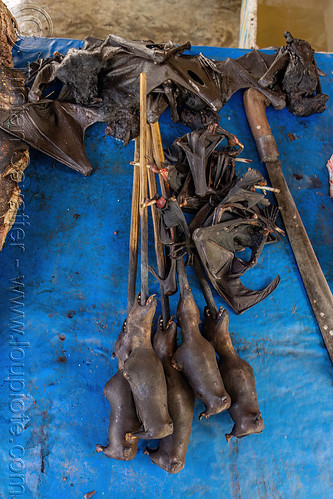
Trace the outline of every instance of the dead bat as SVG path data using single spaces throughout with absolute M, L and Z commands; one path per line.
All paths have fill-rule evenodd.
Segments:
M 160 230 L 160 240 L 165 245 L 174 245 L 174 243 L 170 229 L 177 231 L 180 241 L 178 244 L 180 250 L 186 249 L 189 259 L 191 258 L 191 237 L 186 219 L 175 197 L 168 198 L 162 207 L 157 207 L 160 220 L 159 228 Z M 174 274 L 169 275 L 172 282 Z M 171 270 L 175 270 L 172 266 Z
M 214 349 L 210 343 L 202 336 L 199 329 L 200 319 L 199 311 L 195 302 L 187 280 L 183 259 L 177 260 L 177 266 L 180 294 L 180 298 L 177 309 L 177 320 L 182 332 L 183 341 L 180 347 L 176 351 L 173 357 L 172 366 L 184 374 L 195 395 L 204 403 L 206 407 L 204 411 L 200 413 L 199 420 L 204 416 L 207 418 L 229 408 L 231 403 L 230 398 L 223 384 L 217 363 Z
M 220 359 L 219 363 L 219 367 L 225 387 L 231 398 L 231 405 L 228 410 L 234 422 L 233 428 L 230 434 L 226 434 L 227 442 L 233 437 L 241 438 L 254 433 L 261 433 L 264 428 L 264 423 L 259 409 L 254 374 L 252 367 L 244 360 L 238 356 L 232 344 L 229 332 L 229 315 L 227 310 L 220 309 L 216 318 L 212 318 L 207 306 L 205 309 L 205 319 L 203 329 L 203 333 L 213 346 Z
M 92 167 L 86 155 L 84 147 L 84 136 L 86 128 L 101 120 L 97 110 L 66 102 L 48 100 L 46 99 L 33 104 L 29 103 L 19 107 L 15 107 L 14 110 L 1 113 L 0 118 L 0 128 L 10 134 L 23 140 L 31 146 L 86 176 L 91 173 Z
M 319 77 L 325 75 L 317 67 L 314 57 L 314 51 L 308 42 L 295 38 L 288 31 L 283 34 L 286 39 L 286 46 L 281 48 L 278 52 L 272 64 L 262 76 L 259 81 L 259 90 L 271 88 L 278 83 L 286 96 L 288 110 L 297 116 L 308 116 L 314 113 L 320 113 L 324 111 L 326 103 L 328 99 L 328 95 L 322 93 Z
M 239 315 L 265 298 L 276 288 L 280 281 L 279 275 L 263 290 L 255 291 L 243 286 L 240 279 L 242 275 L 256 264 L 263 248 L 268 239 L 269 235 L 280 230 L 275 226 L 276 210 L 266 216 L 259 209 L 258 204 L 269 206 L 268 201 L 263 194 L 254 191 L 254 185 L 262 184 L 264 180 L 262 176 L 257 170 L 249 169 L 233 187 L 204 222 L 205 226 L 194 230 L 192 237 L 199 254 L 201 262 L 210 281 L 216 291 Z M 237 257 L 236 253 L 245 249 L 249 248 L 252 252 L 250 257 L 247 261 Z
M 220 197 L 234 179 L 234 163 L 233 159 L 240 154 L 244 147 L 238 140 L 236 136 L 219 127 L 217 123 L 215 123 L 187 134 L 179 138 L 173 146 L 174 149 L 178 147 L 185 152 L 186 158 L 182 157 L 178 152 L 181 164 L 169 166 L 170 184 L 172 187 L 181 182 L 183 170 L 189 169 L 187 175 L 183 175 L 183 183 L 182 187 L 178 189 L 178 200 L 185 209 L 191 209 L 193 201 L 187 193 L 193 179 L 194 191 L 192 195 L 201 198 L 205 197 L 204 202 L 209 200 L 211 194 L 218 194 Z M 226 138 L 229 145 L 222 150 L 216 151 L 217 146 Z M 176 170 L 178 175 L 174 175 Z
M 195 192 L 198 196 L 203 196 L 212 191 L 213 190 L 207 186 L 207 163 L 209 157 L 224 137 L 219 134 L 214 133 L 209 129 L 193 131 L 178 139 L 177 143 L 185 152 L 194 182 Z
M 258 205 L 269 206 L 270 203 L 261 189 L 260 192 L 256 191 L 254 186 L 260 185 L 264 187 L 267 182 L 259 171 L 250 167 L 246 173 L 242 175 L 222 198 L 215 208 L 214 213 L 206 219 L 203 225 L 206 226 L 217 224 L 221 222 L 228 221 L 234 218 L 242 217 L 245 218 L 259 213 Z
M 161 361 L 163 365 L 166 378 L 168 393 L 168 407 L 173 423 L 173 433 L 170 435 L 160 440 L 158 449 L 146 448 L 145 453 L 149 454 L 151 461 L 170 473 L 174 474 L 180 472 L 184 467 L 186 454 L 190 438 L 195 400 L 195 396 L 184 376 L 172 367 L 172 359 L 177 347 L 176 334 L 177 336 L 177 327 L 174 321 L 170 320 L 165 331 L 163 330 L 161 320 L 154 338 L 154 349 Z
M 109 442 L 107 446 L 101 446 L 99 443 L 96 447 L 96 452 L 102 452 L 108 457 L 118 460 L 123 460 L 128 461 L 135 458 L 137 451 L 138 438 L 134 438 L 129 441 L 124 440 L 127 433 L 139 430 L 141 424 L 137 417 L 136 410 L 131 390 L 129 385 L 122 373 L 118 370 L 117 372 L 106 384 L 103 391 L 104 395 L 109 402 L 111 407 L 110 419 L 108 433 Z
M 140 294 L 138 294 L 124 324 L 115 346 L 115 352 L 119 363 L 119 367 L 124 377 L 128 382 L 131 388 L 138 416 L 141 422 L 141 427 L 136 431 L 131 431 L 126 434 L 126 441 L 130 441 L 134 438 L 149 439 L 159 439 L 171 434 L 173 430 L 173 423 L 168 411 L 167 394 L 167 387 L 162 364 L 153 349 L 151 342 L 151 330 L 152 322 L 156 308 L 156 301 L 153 296 L 148 299 L 145 305 L 140 305 Z
M 71 49 L 60 63 L 56 65 L 51 73 L 46 65 L 37 76 L 31 89 L 34 99 L 40 98 L 47 85 L 57 78 L 65 85 L 61 98 L 65 95 L 67 101 L 70 95 L 78 104 L 97 104 L 102 100 L 104 105 L 111 101 L 116 103 L 118 97 L 129 97 L 128 103 L 139 102 L 139 87 L 133 84 L 137 81 L 140 73 L 147 73 L 147 94 L 151 93 L 160 86 L 172 82 L 199 96 L 203 100 L 214 110 L 218 110 L 222 107 L 218 78 L 213 67 L 203 64 L 199 56 L 187 55 L 182 54 L 192 47 L 189 42 L 178 47 L 172 43 L 158 44 L 151 41 L 130 41 L 116 35 L 111 34 L 104 40 L 99 40 L 92 38 L 87 38 L 84 47 L 80 49 Z M 97 84 L 98 78 L 103 72 L 104 78 Z
M 217 68 L 221 74 L 221 93 L 223 101 L 223 105 L 227 102 L 234 93 L 241 89 L 252 88 L 261 89 L 257 81 L 247 69 L 243 66 L 244 58 L 239 58 L 235 60 L 229 58 L 224 61 L 216 61 L 215 63 Z M 278 109 L 283 109 L 286 105 L 285 97 L 282 92 L 275 92 L 263 87 L 262 90 L 275 108 Z
M 29 94 L 30 104 L 6 115 L 6 120 L 0 119 L 0 128 L 22 138 L 22 133 L 13 125 L 10 130 L 6 123 L 19 112 L 22 119 L 27 142 L 39 150 L 39 143 L 43 144 L 41 151 L 79 171 L 89 169 L 83 148 L 83 136 L 86 128 L 97 121 L 108 123 L 107 133 L 127 143 L 139 133 L 138 111 L 139 107 L 139 73 L 147 73 L 148 115 L 150 122 L 156 121 L 169 104 L 172 118 L 177 122 L 180 118 L 193 129 L 219 120 L 217 113 L 236 90 L 253 87 L 262 91 L 277 109 L 284 107 L 286 96 L 281 90 L 266 88 L 261 78 L 269 69 L 269 63 L 276 64 L 268 55 L 254 51 L 236 60 L 214 61 L 207 58 L 202 54 L 196 55 L 183 54 L 192 47 L 189 42 L 178 47 L 171 42 L 160 44 L 149 41 L 130 41 L 115 35 L 110 35 L 104 41 L 88 37 L 82 49 L 70 49 L 64 57 L 58 54 L 40 64 L 33 78 L 29 78 L 28 84 L 32 84 Z M 286 50 L 291 54 L 291 62 L 296 58 L 301 63 L 294 66 L 290 63 L 280 85 L 287 94 L 289 109 L 297 114 L 305 115 L 324 110 L 327 97 L 320 92 L 318 73 L 312 54 L 311 65 L 308 56 L 304 65 L 304 47 L 295 49 L 296 44 L 288 37 Z M 76 107 L 56 107 L 44 101 L 42 109 L 38 105 L 48 87 L 55 81 L 63 83 L 57 100 Z M 71 145 L 65 146 L 61 128 L 71 125 Z M 54 140 L 48 122 L 57 123 Z M 201 194 L 205 187 L 202 179 L 197 186 Z M 297 80 L 298 67 L 303 67 L 303 76 Z M 11 39 L 11 31 L 7 30 L 7 41 Z M 289 79 L 289 73 L 294 73 L 293 78 Z M 311 92 L 317 92 L 312 99 Z
M 196 229 L 193 234 L 193 240 L 196 246 L 202 263 L 209 279 L 214 288 L 221 297 L 233 308 L 236 313 L 240 314 L 261 301 L 266 297 L 276 288 L 280 281 L 279 275 L 263 290 L 255 291 L 244 286 L 239 278 L 256 263 L 267 237 L 264 232 L 265 226 L 257 220 L 249 219 L 238 219 L 208 227 Z M 238 251 L 242 250 L 246 247 L 250 247 L 252 254 L 248 262 L 242 260 L 234 254 Z

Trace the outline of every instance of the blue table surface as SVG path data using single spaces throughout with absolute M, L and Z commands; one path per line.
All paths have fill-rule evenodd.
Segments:
M 224 436 L 232 428 L 232 420 L 227 413 L 198 422 L 202 404 L 197 401 L 185 469 L 176 475 L 170 475 L 152 463 L 143 452 L 146 442 L 139 442 L 137 458 L 131 462 L 117 462 L 95 452 L 96 443 L 106 445 L 110 405 L 103 396 L 103 386 L 117 370 L 117 360 L 112 358 L 115 342 L 126 312 L 129 222 L 131 195 L 131 168 L 134 146 L 132 141 L 127 147 L 104 133 L 105 125 L 97 124 L 86 131 L 86 151 L 95 171 L 87 178 L 31 149 L 31 161 L 21 186 L 24 201 L 15 228 L 21 227 L 21 247 L 9 236 L 1 255 L 2 262 L 0 278 L 2 347 L 1 352 L 1 456 L 0 497 L 19 497 L 19 484 L 24 498 L 83 498 L 84 494 L 96 490 L 96 497 L 165 497 L 174 496 L 240 498 L 333 498 L 332 366 L 311 309 L 287 238 L 265 248 L 256 267 L 243 276 L 243 284 L 258 290 L 279 274 L 282 282 L 267 299 L 240 316 L 230 311 L 230 329 L 236 349 L 255 371 L 259 403 L 266 427 L 263 433 L 227 443 Z M 295 117 L 286 110 L 268 109 L 268 118 L 279 148 L 285 176 L 328 282 L 333 284 L 333 201 L 329 197 L 326 163 L 333 152 L 332 124 L 333 112 L 333 54 L 316 54 L 318 65 L 328 76 L 321 79 L 323 92 L 330 94 L 326 112 L 305 118 Z M 242 155 L 253 160 L 252 166 L 266 173 L 259 160 L 242 105 L 242 93 L 238 91 L 221 111 L 221 126 L 236 134 L 245 147 Z M 15 65 L 21 69 L 40 54 L 45 57 L 57 50 L 64 53 L 71 47 L 83 46 L 81 41 L 24 38 L 15 46 Z M 159 121 L 165 147 L 189 129 L 173 124 L 167 111 Z M 244 50 L 193 46 L 193 54 L 201 51 L 208 57 L 222 59 L 244 55 Z M 204 302 L 192 273 L 188 273 L 199 308 L 203 312 Z M 157 283 L 150 279 L 150 291 L 159 294 Z M 155 266 L 151 232 L 150 259 Z M 175 314 L 176 296 L 171 299 L 171 311 Z M 289 141 L 288 132 L 295 136 L 295 141 Z M 217 304 L 226 305 L 215 294 Z M 248 167 L 237 166 L 239 174 Z M 18 338 L 21 344 L 14 346 L 13 341 Z

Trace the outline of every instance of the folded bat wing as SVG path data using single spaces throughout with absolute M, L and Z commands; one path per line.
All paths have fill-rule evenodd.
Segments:
M 94 109 L 87 108 L 79 105 L 66 102 L 47 100 L 43 100 L 36 103 L 28 103 L 0 114 L 0 128 L 4 131 L 21 139 L 34 148 L 50 156 L 56 160 L 81 173 L 86 176 L 92 172 L 92 166 L 86 155 L 84 145 L 84 138 L 85 130 L 91 125 L 101 120 L 98 112 Z

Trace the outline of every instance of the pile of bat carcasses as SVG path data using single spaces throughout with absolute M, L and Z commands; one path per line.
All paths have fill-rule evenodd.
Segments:
M 160 439 L 158 449 L 146 448 L 152 461 L 170 473 L 176 473 L 183 468 L 191 431 L 195 399 L 199 398 L 206 407 L 199 419 L 228 410 L 235 424 L 227 439 L 260 433 L 264 427 L 258 404 L 253 370 L 234 350 L 228 331 L 228 311 L 216 308 L 210 284 L 236 313 L 242 313 L 266 297 L 279 283 L 278 275 L 264 290 L 254 291 L 243 286 L 240 277 L 255 265 L 266 242 L 272 242 L 281 231 L 275 225 L 277 209 L 270 210 L 265 190 L 266 182 L 258 170 L 250 169 L 238 179 L 234 167 L 243 146 L 236 137 L 213 123 L 221 106 L 240 88 L 258 88 L 279 110 L 286 105 L 297 117 L 324 111 L 328 96 L 321 92 L 319 74 L 310 45 L 285 33 L 287 45 L 272 55 L 253 51 L 235 60 L 213 61 L 202 55 L 192 56 L 183 54 L 191 45 L 156 44 L 144 41 L 132 42 L 111 34 L 104 41 L 88 37 L 82 50 L 72 49 L 64 56 L 56 52 L 53 57 L 31 63 L 27 78 L 13 66 L 12 47 L 16 41 L 15 20 L 1 0 L 0 1 L 0 250 L 15 219 L 21 200 L 18 184 L 29 161 L 28 144 L 85 175 L 93 171 L 84 150 L 84 132 L 88 126 L 98 121 L 109 123 L 109 134 L 127 142 L 137 136 L 138 122 L 136 81 L 140 72 L 140 138 L 136 140 L 133 183 L 127 306 L 127 316 L 115 346 L 119 369 L 105 386 L 104 392 L 111 405 L 108 446 L 96 448 L 113 459 L 130 460 L 136 456 L 138 439 Z M 157 119 L 169 104 L 173 121 L 190 125 L 196 130 L 178 139 L 169 150 L 165 159 Z M 193 266 L 207 304 L 203 328 L 199 330 L 200 316 L 187 279 L 184 260 L 186 254 L 188 264 Z M 162 315 L 152 343 L 152 325 L 157 301 L 148 295 L 148 270 L 159 280 Z M 148 214 L 150 206 L 153 221 L 157 272 L 148 266 Z M 182 332 L 182 344 L 177 346 L 177 324 L 170 318 L 169 297 L 177 292 L 178 286 L 180 294 L 176 320 Z M 140 225 L 141 293 L 135 296 Z M 57 98 L 51 101 L 44 93 L 56 81 L 63 85 Z M 147 124 L 147 86 L 144 70 L 152 75 L 148 84 L 150 125 Z M 251 249 L 250 257 L 243 260 L 238 257 L 239 251 Z M 189 225 L 183 211 L 193 214 Z M 157 188 L 156 175 L 159 179 L 160 194 Z
M 243 148 L 236 137 L 215 125 L 190 133 L 176 141 L 173 148 L 167 154 L 169 161 L 165 160 L 158 123 L 147 125 L 145 75 L 141 73 L 140 112 L 140 138 L 136 140 L 133 181 L 130 242 L 128 301 L 128 312 L 115 346 L 115 353 L 118 360 L 118 371 L 104 387 L 104 394 L 111 406 L 108 446 L 97 445 L 97 451 L 118 460 L 131 460 L 136 456 L 138 439 L 160 439 L 158 448 L 145 448 L 152 462 L 170 473 L 176 473 L 183 469 L 191 432 L 195 401 L 197 397 L 206 405 L 199 418 L 212 416 L 228 409 L 235 425 L 225 439 L 263 432 L 264 423 L 259 409 L 253 370 L 249 364 L 238 356 L 232 344 L 228 329 L 228 311 L 216 307 L 208 280 L 220 283 L 215 288 L 239 314 L 265 297 L 277 284 L 277 280 L 262 292 L 255 292 L 241 285 L 240 276 L 255 263 L 265 242 L 278 230 L 275 224 L 276 214 L 268 211 L 264 180 L 258 171 L 251 169 L 238 180 L 235 174 L 235 161 Z M 186 254 L 188 265 L 193 265 L 207 304 L 204 323 L 200 332 L 200 314 L 187 279 L 184 260 Z M 152 324 L 156 308 L 155 296 L 148 297 L 148 272 L 149 268 L 160 282 L 162 314 L 152 342 Z M 148 267 L 148 212 L 150 206 L 152 214 L 158 272 Z M 177 324 L 171 319 L 168 297 L 177 291 L 177 276 L 180 295 L 177 311 Z M 140 223 L 140 239 L 141 292 L 135 295 Z M 252 251 L 250 260 L 246 262 L 236 257 L 236 252 L 249 246 Z M 188 226 L 183 210 L 193 211 L 194 217 Z M 177 346 L 177 325 L 181 328 L 182 344 Z M 228 145 L 217 152 L 216 147 L 225 138 Z M 159 179 L 161 194 L 157 192 L 156 173 Z

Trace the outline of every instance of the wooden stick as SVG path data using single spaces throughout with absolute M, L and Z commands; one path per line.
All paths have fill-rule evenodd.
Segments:
M 148 298 L 148 211 L 142 207 L 148 195 L 147 182 L 147 106 L 146 73 L 140 73 L 140 210 L 141 232 L 141 246 L 140 250 L 141 262 L 141 305 L 145 305 Z
M 272 187 L 257 185 L 253 185 L 254 188 L 257 189 L 261 190 L 266 194 L 265 190 L 266 191 L 270 191 L 276 193 L 280 193 L 280 189 L 279 189 Z
M 140 166 L 140 162 L 139 160 L 137 161 L 133 161 L 128 164 L 135 166 Z M 150 169 L 155 167 L 154 163 L 148 164 L 147 162 L 147 169 Z
M 133 167 L 133 181 L 132 198 L 131 217 L 129 251 L 128 285 L 127 296 L 127 314 L 133 305 L 135 297 L 135 292 L 137 271 L 138 251 L 139 227 L 139 206 L 140 184 L 140 174 L 138 165 Z M 135 138 L 135 143 L 134 162 L 138 162 L 140 154 L 140 142 L 139 138 Z
M 160 170 L 163 169 L 163 164 L 165 161 L 163 146 L 161 136 L 160 129 L 158 121 L 150 124 L 152 136 L 153 150 L 153 154 L 155 162 L 157 166 Z M 166 200 L 171 197 L 170 189 L 169 185 L 162 175 L 159 175 L 160 186 L 162 195 Z M 173 227 L 170 231 L 173 241 L 175 243 L 175 236 Z M 171 256 L 173 251 L 173 245 L 171 248 Z
M 161 137 L 160 129 L 158 121 L 150 124 L 152 136 L 153 152 L 153 156 L 156 164 L 159 169 L 163 169 L 163 163 L 165 162 L 165 158 L 163 148 Z M 165 181 L 161 175 L 159 175 L 160 186 L 162 195 L 166 200 L 170 195 L 170 189 L 169 184 Z
M 151 204 L 151 209 L 154 232 L 154 238 L 156 259 L 159 276 L 164 280 L 166 271 L 165 266 L 165 261 L 163 245 L 159 237 L 159 219 L 157 209 L 155 205 Z M 163 286 L 161 283 L 160 287 L 161 301 L 163 328 L 166 328 L 170 317 L 169 297 L 165 295 Z M 157 194 L 157 189 L 156 176 L 152 170 L 148 170 L 149 197 L 152 198 Z M 147 157 L 148 161 L 152 161 L 152 137 L 151 130 L 147 127 Z

